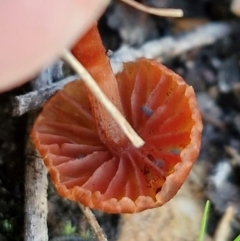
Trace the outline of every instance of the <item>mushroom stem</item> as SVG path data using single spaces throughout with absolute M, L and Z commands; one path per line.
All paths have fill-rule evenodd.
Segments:
M 62 58 L 71 65 L 74 70 L 82 77 L 82 79 L 86 85 L 98 101 L 105 107 L 108 112 L 119 126 L 124 133 L 135 147 L 138 148 L 144 145 L 144 141 L 142 139 L 134 130 L 121 113 L 112 103 L 108 98 L 102 91 L 91 76 L 83 66 L 77 60 L 68 50 L 62 52 Z
M 108 58 L 105 53 L 105 49 L 102 43 L 101 38 L 97 29 L 97 25 L 94 25 L 83 38 L 81 38 L 72 50 L 73 54 L 80 63 L 88 70 L 90 74 L 95 80 L 98 85 L 102 91 L 110 101 L 114 104 L 117 109 L 113 115 L 116 115 L 118 109 L 122 114 L 123 112 L 122 105 L 120 101 L 120 97 L 117 82 L 115 77 L 111 68 L 110 62 Z M 117 122 L 115 121 L 119 118 L 114 119 L 106 108 L 102 104 L 100 99 L 89 89 L 88 94 L 95 122 L 100 138 L 111 150 L 115 152 L 120 150 L 128 145 L 129 141 L 125 134 L 130 133 L 136 134 L 133 130 L 129 124 L 122 130 Z M 138 138 L 136 146 L 139 147 L 143 145 L 144 143 L 142 139 Z M 127 136 L 131 139 L 131 134 Z M 112 143 L 110 148 L 109 143 Z

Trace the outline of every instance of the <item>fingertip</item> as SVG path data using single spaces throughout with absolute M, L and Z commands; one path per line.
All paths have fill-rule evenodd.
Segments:
M 0 25 L 0 34 L 1 38 L 0 45 L 0 72 L 1 76 L 0 83 L 0 93 L 14 87 L 18 86 L 27 80 L 31 76 L 39 71 L 42 67 L 55 59 L 61 52 L 64 47 L 70 47 L 79 36 L 84 34 L 99 17 L 107 5 L 108 1 L 100 0 L 19 0 L 15 2 L 6 0 L 2 0 L 0 4 L 0 21 L 5 23 Z

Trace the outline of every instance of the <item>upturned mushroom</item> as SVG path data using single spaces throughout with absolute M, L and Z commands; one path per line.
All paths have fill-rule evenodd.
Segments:
M 72 51 L 75 56 L 86 68 L 109 99 L 115 104 L 145 143 L 141 148 L 135 148 L 112 118 L 86 87 L 82 81 L 78 80 L 71 82 L 49 100 L 36 120 L 31 133 L 35 145 L 41 155 L 48 169 L 53 182 L 59 194 L 64 197 L 81 203 L 91 208 L 97 209 L 112 213 L 133 213 L 163 205 L 175 195 L 187 177 L 199 153 L 201 139 L 202 123 L 193 88 L 187 85 L 181 77 L 156 61 L 142 58 L 134 62 L 125 63 L 122 72 L 114 76 L 111 67 L 96 26 L 93 26 L 89 31 L 75 46 Z

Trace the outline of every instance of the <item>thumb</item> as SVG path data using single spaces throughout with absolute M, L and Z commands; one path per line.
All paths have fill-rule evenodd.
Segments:
M 0 93 L 9 89 L 20 85 L 40 70 L 43 66 L 56 58 L 64 47 L 70 47 L 79 36 L 84 34 L 88 29 L 98 18 L 104 10 L 107 5 L 108 1 L 104 0 L 21 0 L 15 1 L 1 0 L 0 5 L 0 34 L 1 38 L 0 45 Z

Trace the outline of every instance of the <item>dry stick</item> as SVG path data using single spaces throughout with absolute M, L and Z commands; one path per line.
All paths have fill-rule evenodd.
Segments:
M 47 208 L 47 188 L 48 184 L 47 175 L 47 170 L 41 158 L 38 154 L 33 146 L 30 138 L 27 132 L 27 144 L 25 152 L 26 154 L 25 182 L 25 230 L 24 234 L 25 238 L 25 241 L 48 241 L 47 216 L 48 211 Z M 41 72 L 39 76 L 32 81 L 31 83 L 33 90 L 37 90 L 42 87 L 44 87 L 49 84 L 55 79 L 63 78 L 64 75 L 63 70 L 63 62 L 58 61 L 54 64 L 49 66 Z M 31 130 L 35 115 L 33 114 L 29 116 L 28 127 L 28 133 Z M 19 113 L 21 108 L 18 109 Z M 34 101 L 38 101 L 35 98 Z
M 231 235 L 232 233 L 232 229 L 231 225 L 234 219 L 235 213 L 236 211 L 234 207 L 230 204 L 226 209 L 226 210 L 220 222 L 214 235 L 214 241 L 225 241 L 230 240 Z
M 114 68 L 114 71 L 119 71 L 121 68 L 121 63 L 135 60 L 141 57 L 144 57 L 152 59 L 157 59 L 162 62 L 178 56 L 188 51 L 208 45 L 210 45 L 234 32 L 239 31 L 239 25 L 229 22 L 219 22 L 217 23 L 209 23 L 205 25 L 199 27 L 182 34 L 171 36 L 149 41 L 143 45 L 139 48 L 134 48 L 128 45 L 124 45 L 118 50 L 114 52 L 111 56 L 112 67 Z
M 48 183 L 47 176 L 47 172 L 46 168 L 43 163 L 42 159 L 38 155 L 34 149 L 34 148 L 29 137 L 26 149 L 26 168 L 25 173 L 26 171 L 25 178 L 25 230 L 24 234 L 25 238 L 25 241 L 48 241 L 47 216 L 47 187 Z M 28 125 L 31 126 L 31 124 Z
M 84 214 L 87 219 L 87 220 L 91 226 L 95 234 L 95 235 L 99 241 L 107 241 L 106 235 L 104 233 L 98 222 L 90 209 L 86 207 L 79 203 L 78 203 L 80 208 Z
M 218 117 L 212 116 L 213 115 L 206 113 L 208 112 L 201 111 L 201 113 L 202 119 L 208 123 L 209 123 L 215 127 L 221 130 L 224 130 L 225 129 L 225 125 L 223 121 L 222 120 L 217 118 Z
M 62 53 L 62 57 L 66 62 L 70 64 L 72 68 L 76 71 L 89 89 L 94 95 L 97 99 L 106 109 L 111 115 L 112 117 L 115 121 L 120 127 L 124 133 L 129 139 L 136 148 L 138 148 L 144 145 L 144 141 L 138 135 L 135 131 L 123 116 L 121 113 L 112 103 L 102 91 L 98 85 L 96 83 L 92 77 L 87 71 L 71 53 L 70 51 L 66 50 L 65 49 Z
M 33 91 L 30 92 L 24 95 L 16 96 L 13 99 L 13 107 L 14 105 L 13 112 L 12 111 L 13 116 L 20 116 L 29 111 L 29 110 L 33 110 L 39 108 L 39 107 L 44 105 L 47 100 L 57 91 L 61 89 L 66 84 L 70 82 L 79 78 L 78 75 L 73 75 L 75 76 L 71 76 L 67 77 L 60 81 L 43 87 L 37 90 Z
M 150 41 L 146 43 L 138 49 L 130 47 L 125 45 L 117 51 L 112 54 L 110 58 L 111 59 L 111 63 L 115 73 L 119 71 L 122 67 L 122 62 L 133 61 L 141 57 L 160 59 L 163 62 L 167 60 L 178 56 L 188 51 L 208 45 L 210 45 L 232 33 L 238 31 L 239 28 L 235 27 L 233 23 L 220 22 L 218 23 L 211 23 L 197 28 L 186 33 L 174 36 L 170 36 Z M 52 92 L 51 87 L 61 89 L 64 85 L 64 81 L 62 82 L 58 82 L 35 92 L 31 92 L 25 95 L 15 97 L 15 110 L 19 110 L 24 109 L 24 113 L 33 109 L 41 107 L 41 103 L 36 103 L 35 99 L 44 99 L 46 102 L 46 97 L 50 96 Z M 23 113 L 19 111 L 15 111 L 16 116 Z
M 25 241 L 48 241 L 47 216 L 47 188 L 48 184 L 46 167 L 45 167 L 41 158 L 36 151 L 31 142 L 30 138 L 29 133 L 27 133 L 27 137 L 26 156 L 25 179 L 25 229 L 24 231 Z M 44 78 L 45 74 L 41 74 L 42 78 L 39 77 L 32 82 L 33 89 L 35 89 L 42 85 L 46 85 L 46 79 Z M 34 115 L 30 115 L 28 123 L 28 132 L 29 132 L 32 127 L 32 123 L 34 119 Z M 48 69 L 44 70 L 48 72 Z
M 231 156 L 233 158 L 230 161 L 233 166 L 236 166 L 240 167 L 240 155 L 238 151 L 234 148 L 230 146 L 225 146 L 225 148 L 224 148 L 227 154 Z
M 123 2 L 133 7 L 138 10 L 151 14 L 164 17 L 182 17 L 183 15 L 183 11 L 180 9 L 159 8 L 149 7 L 145 5 L 132 0 L 120 0 Z

